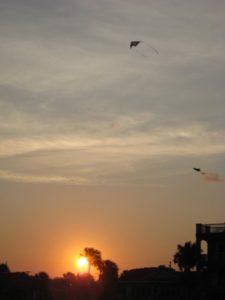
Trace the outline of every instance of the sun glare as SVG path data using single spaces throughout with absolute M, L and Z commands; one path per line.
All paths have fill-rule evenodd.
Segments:
M 78 272 L 81 273 L 87 273 L 89 269 L 89 264 L 88 259 L 84 256 L 80 256 L 77 260 L 76 264 L 77 266 Z

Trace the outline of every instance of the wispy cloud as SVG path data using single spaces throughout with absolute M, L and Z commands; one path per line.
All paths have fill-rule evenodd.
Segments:
M 84 131 L 82 136 L 76 135 L 58 135 L 52 134 L 51 136 L 45 135 L 29 138 L 21 138 L 3 139 L 0 145 L 0 157 L 5 157 L 38 151 L 67 150 L 80 150 L 98 152 L 112 152 L 140 154 L 153 155 L 211 155 L 221 153 L 225 150 L 225 143 L 223 140 L 224 132 L 219 132 L 209 131 L 201 125 L 192 125 L 181 128 L 158 128 L 141 130 L 139 126 L 145 124 L 145 120 L 137 121 L 137 119 L 132 120 L 126 116 L 124 119 L 119 118 L 118 121 L 115 121 L 116 127 L 111 128 L 111 123 L 104 123 L 105 130 L 101 131 L 102 124 L 92 124 L 97 127 L 95 133 L 91 135 L 88 134 L 89 127 L 85 133 Z
M 56 176 L 51 175 L 47 176 L 40 176 L 33 174 L 14 173 L 9 171 L 1 170 L 0 171 L 0 180 L 17 182 L 30 183 L 54 183 L 72 185 L 87 185 L 88 183 L 87 179 L 80 177 L 74 177 L 68 178 L 70 177 Z
M 88 134 L 88 129 L 82 136 L 70 135 L 65 136 L 57 135 L 45 136 L 29 138 L 22 138 L 4 139 L 0 145 L 0 158 L 2 161 L 2 165 L 7 172 L 2 174 L 2 179 L 6 178 L 19 181 L 43 181 L 56 182 L 74 183 L 96 184 L 103 181 L 107 183 L 107 177 L 117 174 L 126 174 L 125 182 L 129 181 L 129 174 L 132 175 L 135 171 L 136 166 L 145 159 L 153 159 L 157 161 L 168 159 L 168 160 L 180 157 L 187 159 L 191 157 L 206 157 L 213 156 L 224 153 L 225 149 L 225 144 L 222 139 L 223 133 L 214 132 L 210 132 L 201 125 L 197 124 L 181 128 L 155 128 L 148 132 L 146 128 L 143 130 L 142 126 L 147 126 L 149 121 L 152 122 L 148 118 L 140 120 L 137 118 L 132 121 L 126 117 L 124 119 L 120 117 L 117 122 L 118 126 L 111 129 L 109 125 L 107 130 L 100 134 L 97 129 L 94 135 Z M 216 176 L 209 175 L 206 180 L 216 180 Z M 24 171 L 29 172 L 29 176 L 12 175 L 15 174 L 23 174 Z M 50 174 L 54 168 L 55 177 Z

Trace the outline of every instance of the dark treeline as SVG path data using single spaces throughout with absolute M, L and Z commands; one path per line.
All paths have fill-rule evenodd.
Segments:
M 76 275 L 70 272 L 66 273 L 61 277 L 51 279 L 45 271 L 34 275 L 24 272 L 11 272 L 9 266 L 6 264 L 0 264 L 0 299 L 3 300 L 73 300 L 111 300 L 116 299 L 118 276 L 118 268 L 116 264 L 110 260 L 103 260 L 100 251 L 93 248 L 84 248 L 84 255 L 88 260 L 91 267 L 97 268 L 99 276 L 97 281 L 94 279 L 90 272 L 83 274 Z
M 74 299 L 79 300 L 95 300 L 114 299 L 117 278 L 113 277 L 108 273 L 105 278 L 101 277 L 96 282 L 90 274 L 81 275 L 77 275 L 68 272 L 61 277 L 52 279 L 44 272 L 33 275 L 23 272 L 10 272 L 9 267 L 5 264 L 0 264 L 0 299 L 3 300 L 70 300 Z
M 202 256 L 201 251 L 196 243 L 187 242 L 183 245 L 178 245 L 177 250 L 173 257 L 173 261 L 178 267 L 180 271 L 171 268 L 171 262 L 169 267 L 164 266 L 127 270 L 118 275 L 118 267 L 112 260 L 102 260 L 101 252 L 93 248 L 85 248 L 83 255 L 89 260 L 89 271 L 82 275 L 76 275 L 70 272 L 63 274 L 62 277 L 54 278 L 50 278 L 47 273 L 42 272 L 32 275 L 26 272 L 12 272 L 6 263 L 0 264 L 0 300 L 147 300 L 220 300 L 225 300 L 225 247 L 221 247 L 225 244 L 225 238 L 216 249 L 221 250 L 214 253 L 212 247 L 210 253 Z M 98 270 L 98 279 L 92 277 L 90 270 L 93 267 Z
M 102 292 L 102 286 L 98 283 L 95 282 L 91 275 L 86 274 L 85 276 L 76 276 L 72 273 L 64 274 L 61 278 L 57 278 L 51 279 L 44 271 L 34 275 L 30 275 L 24 272 L 10 272 L 8 266 L 3 263 L 0 267 L 0 300 L 26 300 L 30 299 L 35 300 L 70 300 L 74 299 L 83 300 L 94 300 L 100 299 L 100 295 Z

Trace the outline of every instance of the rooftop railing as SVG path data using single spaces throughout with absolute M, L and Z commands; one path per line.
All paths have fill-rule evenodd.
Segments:
M 221 223 L 219 224 L 196 224 L 196 233 L 198 234 L 219 233 L 225 233 L 225 223 Z

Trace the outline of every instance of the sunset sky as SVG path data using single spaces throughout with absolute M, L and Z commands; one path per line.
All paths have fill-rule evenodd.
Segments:
M 195 241 L 195 223 L 225 223 L 225 7 L 225 0 L 10 0 L 0 0 L 0 262 L 7 262 L 12 271 L 30 271 L 34 273 L 45 270 L 50 276 L 59 276 L 68 271 L 75 272 L 74 260 L 84 247 L 93 247 L 101 251 L 104 259 L 110 259 L 117 263 L 120 270 L 169 264 L 178 244 L 190 240 Z M 131 40 L 144 41 L 136 48 L 128 48 Z M 191 169 L 199 166 L 209 177 Z

